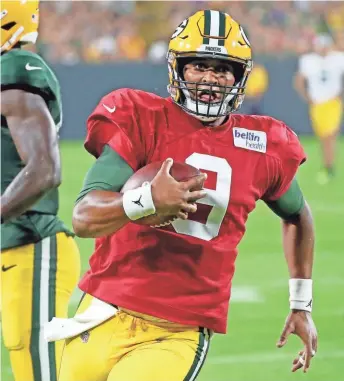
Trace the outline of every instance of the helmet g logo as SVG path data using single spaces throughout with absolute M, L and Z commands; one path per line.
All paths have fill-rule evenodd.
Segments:
M 173 39 L 180 35 L 186 27 L 188 23 L 188 19 L 185 19 L 182 23 L 178 25 L 175 31 L 171 37 L 171 39 Z
M 250 47 L 251 47 L 250 43 L 245 33 L 244 29 L 240 26 L 240 31 L 243 38 L 246 44 Z

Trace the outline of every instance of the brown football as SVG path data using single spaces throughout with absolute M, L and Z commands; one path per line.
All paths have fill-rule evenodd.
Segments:
M 141 168 L 130 177 L 121 189 L 121 193 L 124 193 L 125 191 L 134 189 L 140 187 L 146 181 L 151 182 L 162 166 L 163 162 L 154 162 L 147 165 Z M 174 162 L 171 168 L 170 173 L 173 178 L 180 182 L 185 181 L 202 173 L 199 170 L 199 169 L 185 163 L 178 162 Z M 159 216 L 155 214 L 145 217 L 144 217 L 132 222 L 143 225 L 156 226 L 163 226 L 164 224 L 168 224 L 175 219 L 175 216 Z M 192 190 L 198 190 L 197 188 Z

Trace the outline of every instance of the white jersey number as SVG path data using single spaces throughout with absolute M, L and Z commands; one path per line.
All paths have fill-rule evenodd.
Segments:
M 229 164 L 225 159 L 204 154 L 194 153 L 186 159 L 186 163 L 191 165 L 201 170 L 208 170 L 216 173 L 217 175 L 216 189 L 214 190 L 205 188 L 207 195 L 206 197 L 197 201 L 197 203 L 213 206 L 205 224 L 196 221 L 188 220 L 177 220 L 171 223 L 176 231 L 176 232 L 188 235 L 208 241 L 216 237 L 219 233 L 220 227 L 226 212 L 230 198 L 230 194 L 232 173 L 232 169 Z

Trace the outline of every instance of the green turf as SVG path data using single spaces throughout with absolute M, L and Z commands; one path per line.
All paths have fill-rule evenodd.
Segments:
M 299 181 L 313 210 L 316 226 L 316 258 L 314 276 L 314 316 L 319 332 L 319 351 L 308 374 L 291 374 L 290 369 L 293 356 L 301 347 L 297 339 L 293 336 L 284 349 L 276 349 L 275 345 L 288 312 L 288 276 L 281 247 L 280 222 L 264 205 L 259 204 L 256 211 L 250 216 L 247 233 L 241 245 L 234 284 L 239 291 L 243 287 L 255 290 L 262 300 L 250 300 L 234 301 L 231 305 L 227 335 L 216 335 L 212 342 L 207 362 L 199 377 L 199 381 L 282 381 L 295 380 L 316 381 L 343 381 L 344 367 L 344 304 L 343 300 L 344 272 L 344 233 L 343 228 L 344 218 L 344 138 L 340 142 L 337 178 L 328 186 L 318 186 L 315 180 L 317 170 L 320 168 L 320 157 L 317 144 L 314 139 L 306 138 L 302 140 L 308 156 L 308 162 L 300 168 Z M 61 188 L 61 203 L 60 212 L 63 219 L 70 225 L 72 205 L 82 184 L 82 179 L 92 159 L 83 151 L 82 144 L 78 142 L 62 142 L 63 170 L 63 184 Z M 83 271 L 88 267 L 88 260 L 93 248 L 92 240 L 77 240 L 82 254 Z M 3 350 L 2 361 L 2 381 L 12 381 L 7 353 Z M 72 300 L 71 313 L 74 312 L 77 295 Z

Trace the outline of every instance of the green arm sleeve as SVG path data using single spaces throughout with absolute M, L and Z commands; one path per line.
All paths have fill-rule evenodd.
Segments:
M 113 149 L 106 145 L 98 159 L 95 162 L 88 172 L 84 181 L 83 187 L 78 196 L 76 203 L 86 196 L 86 194 L 93 190 L 105 190 L 119 192 L 130 176 L 134 173 L 132 169 L 123 159 L 120 155 L 116 153 Z
M 280 217 L 285 220 L 291 220 L 295 218 L 300 212 L 303 208 L 305 203 L 303 195 L 301 190 L 295 178 L 294 178 L 289 188 L 278 200 L 266 202 L 266 203 L 271 210 Z

